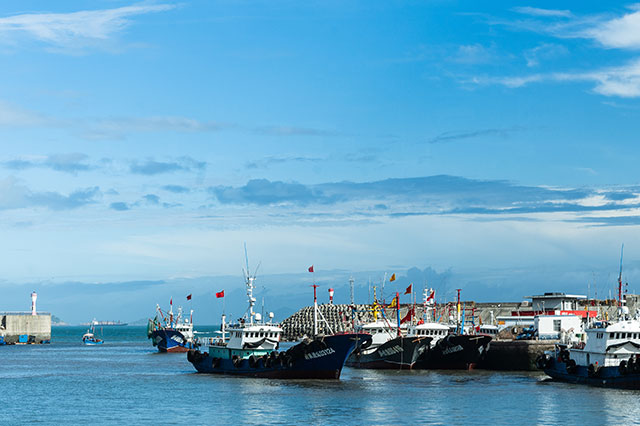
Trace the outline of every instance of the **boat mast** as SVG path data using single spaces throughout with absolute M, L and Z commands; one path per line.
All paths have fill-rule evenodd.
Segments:
M 350 297 L 351 305 L 354 305 L 354 278 L 352 277 L 351 276 L 349 280 L 350 286 Z
M 457 289 L 457 326 L 460 327 L 461 312 L 460 297 L 460 293 L 461 289 Z M 460 333 L 459 329 L 458 332 Z
M 623 252 L 624 244 L 622 244 L 621 250 L 620 265 L 618 281 L 618 307 L 622 308 L 622 279 L 621 281 L 622 272 Z
M 399 292 L 396 292 L 396 302 L 397 322 L 397 331 L 399 337 L 401 335 L 400 322 L 400 307 L 399 296 Z
M 312 286 L 314 289 L 314 337 L 318 335 L 318 312 L 317 297 L 317 293 L 316 288 L 317 290 L 318 285 L 314 283 Z
M 251 273 L 250 275 L 248 257 L 247 253 L 246 244 L 244 244 L 245 254 L 246 267 L 245 276 L 246 280 L 247 294 L 249 305 L 248 311 L 249 313 L 249 324 L 253 326 L 253 322 L 255 313 L 253 308 L 257 299 L 253 295 L 253 291 L 255 288 L 255 281 L 258 269 L 260 266 L 260 262 L 257 267 L 252 277 Z

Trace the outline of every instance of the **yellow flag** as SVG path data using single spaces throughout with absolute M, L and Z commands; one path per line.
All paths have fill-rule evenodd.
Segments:
M 392 275 L 389 281 L 391 282 L 395 281 L 396 277 L 395 278 L 395 273 L 393 274 Z
M 391 308 L 393 308 L 397 306 L 397 302 L 398 302 L 396 297 L 395 296 L 389 306 Z

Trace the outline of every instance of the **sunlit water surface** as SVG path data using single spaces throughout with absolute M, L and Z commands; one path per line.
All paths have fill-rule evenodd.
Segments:
M 329 381 L 312 380 L 303 381 L 256 379 L 196 374 L 185 354 L 158 354 L 146 338 L 146 328 L 126 326 L 103 328 L 104 346 L 83 346 L 80 341 L 86 327 L 54 327 L 51 345 L 8 346 L 0 347 L 0 424 L 300 424 L 406 425 L 419 424 L 463 425 L 626 425 L 640 423 L 640 392 L 594 388 L 548 381 L 541 373 L 474 371 L 469 372 L 419 371 L 373 371 L 344 368 L 341 380 Z

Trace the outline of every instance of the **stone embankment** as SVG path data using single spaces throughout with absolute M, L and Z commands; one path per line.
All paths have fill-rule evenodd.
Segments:
M 363 324 L 374 320 L 373 312 L 371 305 L 323 304 L 318 306 L 321 315 L 318 316 L 318 328 L 320 333 L 353 331 L 353 324 Z M 513 312 L 531 312 L 531 306 L 529 302 L 478 303 L 470 301 L 461 302 L 464 307 L 465 325 L 471 325 L 473 320 L 474 325 L 495 323 L 499 316 L 511 316 Z M 313 334 L 314 320 L 314 313 L 313 306 L 303 308 L 285 320 L 281 324 L 284 331 L 284 339 L 292 341 Z M 590 302 L 588 310 L 599 310 L 601 318 L 616 318 L 617 302 L 613 300 L 597 301 L 593 307 Z M 446 323 L 458 316 L 455 303 L 449 303 L 436 306 L 436 319 L 440 322 Z M 416 318 L 421 318 L 423 314 L 423 305 L 400 305 L 400 317 L 404 318 L 413 306 Z M 634 295 L 627 295 L 626 299 L 631 315 L 635 315 L 637 307 L 640 306 L 640 296 Z M 395 322 L 397 317 L 396 310 L 387 308 L 385 312 L 388 319 Z M 587 310 L 586 301 L 578 307 L 582 310 Z M 381 314 L 377 314 L 380 319 Z M 323 316 L 326 322 L 322 320 Z
M 48 313 L 38 313 L 36 316 L 29 313 L 16 312 L 12 313 L 4 313 L 0 312 L 0 343 L 9 344 L 48 343 L 51 338 L 51 315 Z

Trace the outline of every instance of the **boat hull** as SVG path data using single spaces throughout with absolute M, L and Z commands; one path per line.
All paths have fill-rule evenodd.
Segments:
M 159 352 L 186 352 L 191 349 L 195 349 L 192 342 L 188 341 L 180 331 L 169 329 L 152 330 L 150 337 L 152 340 L 153 345 L 157 347 Z
M 588 367 L 578 365 L 569 369 L 571 373 L 567 372 L 567 363 L 559 360 L 554 357 L 550 357 L 544 366 L 543 371 L 554 380 L 577 384 L 582 384 L 601 387 L 605 387 L 631 389 L 640 389 L 640 372 L 636 371 L 622 373 L 618 367 L 600 367 L 597 372 L 590 372 Z
M 347 366 L 355 368 L 380 369 L 412 369 L 419 358 L 428 348 L 431 341 L 431 337 L 396 337 L 381 345 L 368 354 L 366 349 L 354 351 L 349 357 L 346 363 Z
M 245 359 L 215 358 L 206 353 L 201 353 L 197 351 L 189 351 L 186 358 L 192 363 L 198 373 L 221 374 L 263 378 L 286 379 L 338 379 L 348 356 L 358 346 L 370 341 L 371 335 L 354 333 L 355 334 L 338 334 L 316 339 L 309 344 L 300 343 L 275 357 L 275 352 L 268 356 Z
M 484 335 L 447 335 L 421 356 L 415 366 L 416 369 L 473 369 L 482 360 L 486 353 L 491 337 Z

